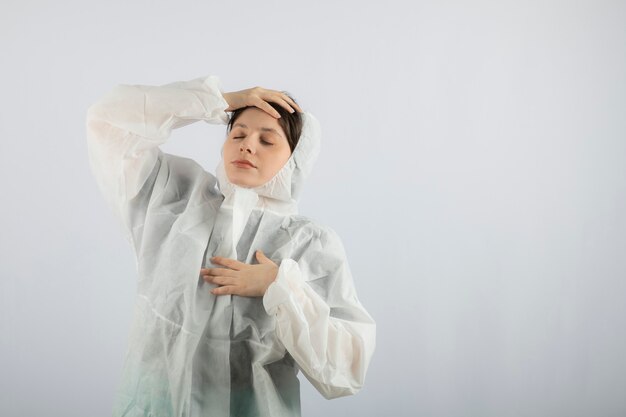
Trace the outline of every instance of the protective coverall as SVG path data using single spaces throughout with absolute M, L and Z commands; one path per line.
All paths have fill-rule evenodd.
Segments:
M 342 242 L 333 230 L 297 213 L 297 198 L 319 152 L 320 126 L 310 113 L 304 112 L 302 135 L 287 163 L 270 181 L 256 188 L 244 188 L 229 182 L 221 159 L 214 177 L 192 159 L 165 153 L 158 147 L 169 139 L 172 130 L 200 120 L 213 124 L 226 124 L 229 119 L 217 76 L 208 76 L 159 86 L 118 85 L 88 108 L 86 124 L 89 162 L 96 181 L 134 251 L 138 273 L 137 296 L 121 380 L 115 401 L 113 415 L 162 417 L 300 416 L 299 369 L 324 397 L 329 399 L 356 393 L 362 386 L 375 346 L 375 322 L 359 302 Z M 200 276 L 200 268 L 223 267 L 209 262 L 212 256 L 230 257 L 249 264 L 256 263 L 255 250 L 261 250 L 279 266 L 278 274 L 262 298 L 210 294 L 213 287 Z

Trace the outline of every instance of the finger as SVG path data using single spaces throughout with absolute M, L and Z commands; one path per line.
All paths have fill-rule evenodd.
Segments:
M 282 95 L 286 101 L 290 103 L 293 108 L 300 112 L 303 112 L 299 105 L 285 93 L 282 93 Z
M 235 276 L 235 272 L 231 269 L 221 268 L 204 268 L 200 271 L 202 275 L 206 275 L 219 276 L 217 275 L 226 276 L 231 276 L 229 277 Z
M 257 250 L 256 252 L 256 256 L 258 260 L 262 263 L 266 263 L 269 259 L 261 250 Z
M 267 90 L 275 94 L 274 96 L 278 95 L 279 100 L 274 99 L 270 101 L 276 102 L 286 109 L 291 113 L 292 113 L 293 108 L 300 112 L 303 112 L 302 108 L 287 94 L 285 92 L 276 90 Z
M 216 256 L 211 258 L 210 257 L 211 262 L 219 264 L 225 266 L 234 270 L 240 270 L 242 266 L 246 265 L 245 264 L 239 261 L 234 259 Z
M 282 91 L 277 90 L 263 89 L 259 97 L 264 100 L 267 101 L 275 102 L 288 111 L 288 112 L 293 113 L 294 109 L 303 114 L 303 111 L 299 105 L 290 97 Z
M 212 289 L 211 292 L 212 294 L 219 295 L 233 294 L 236 292 L 236 288 L 233 284 L 228 286 L 223 286 Z
M 262 110 L 263 110 L 272 116 L 276 118 L 280 118 L 281 117 L 279 113 L 267 102 L 260 98 L 257 98 L 254 105 Z
M 279 265 L 275 262 L 264 253 L 263 251 L 259 250 L 257 252 L 257 258 L 261 264 L 268 264 L 276 266 L 278 266 Z
M 232 277 L 220 276 L 205 276 L 203 277 L 207 282 L 214 283 L 220 285 L 233 285 L 237 283 L 237 279 Z
M 280 93 L 276 94 L 275 94 L 268 98 L 268 101 L 272 101 L 278 104 L 282 107 L 286 109 L 289 113 L 293 113 L 295 110 L 291 107 L 289 103 L 286 99 L 287 98 L 284 94 Z

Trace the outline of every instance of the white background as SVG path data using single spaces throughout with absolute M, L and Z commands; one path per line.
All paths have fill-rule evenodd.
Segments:
M 87 107 L 118 83 L 159 85 L 211 74 L 219 76 L 225 92 L 258 86 L 289 91 L 322 125 L 322 152 L 300 203 L 300 212 L 337 230 L 344 243 L 361 301 L 378 323 L 377 348 L 363 390 L 355 396 L 327 401 L 302 377 L 303 416 L 625 416 L 626 412 L 626 5 L 625 1 L 408 1 L 404 2 L 190 1 L 10 1 L 0 4 L 0 257 L 0 416 L 109 416 L 122 365 L 136 288 L 134 258 L 96 186 L 88 165 L 84 124 Z M 213 173 L 226 127 L 198 123 L 175 131 L 162 150 L 196 159 Z

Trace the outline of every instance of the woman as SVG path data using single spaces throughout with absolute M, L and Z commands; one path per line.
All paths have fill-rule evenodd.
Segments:
M 114 409 L 114 416 L 300 416 L 298 373 L 299 369 L 323 396 L 333 398 L 356 393 L 362 386 L 375 345 L 375 323 L 358 300 L 342 242 L 333 230 L 297 213 L 297 198 L 319 152 L 320 129 L 317 120 L 284 93 L 259 87 L 222 94 L 217 76 L 208 76 L 161 86 L 119 85 L 90 107 L 87 113 L 88 148 L 91 167 L 103 195 L 115 213 L 136 256 L 138 275 L 137 298 L 122 377 Z M 169 140 L 171 130 L 201 120 L 213 124 L 229 124 L 215 177 L 193 160 L 162 152 L 159 145 Z

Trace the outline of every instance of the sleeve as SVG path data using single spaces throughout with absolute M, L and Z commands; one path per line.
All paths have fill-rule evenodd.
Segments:
M 298 260 L 288 258 L 281 261 L 276 279 L 268 288 L 263 298 L 263 304 L 268 314 L 275 316 L 277 336 L 294 359 L 305 376 L 325 398 L 330 399 L 354 394 L 362 388 L 368 367 L 375 348 L 376 324 L 358 299 L 343 245 L 336 233 L 329 228 L 329 233 L 324 233 L 318 238 L 312 240 L 307 249 Z
M 225 110 L 228 106 L 220 90 L 217 76 L 207 76 L 187 81 L 180 81 L 160 86 L 136 85 L 118 85 L 88 108 L 86 120 L 87 145 L 90 168 L 105 199 L 120 221 L 128 241 L 134 246 L 132 229 L 141 226 L 151 196 L 162 191 L 165 181 L 157 182 L 157 178 L 167 178 L 170 174 L 166 159 L 159 146 L 167 141 L 172 130 L 202 120 L 211 124 L 227 124 L 228 116 Z

